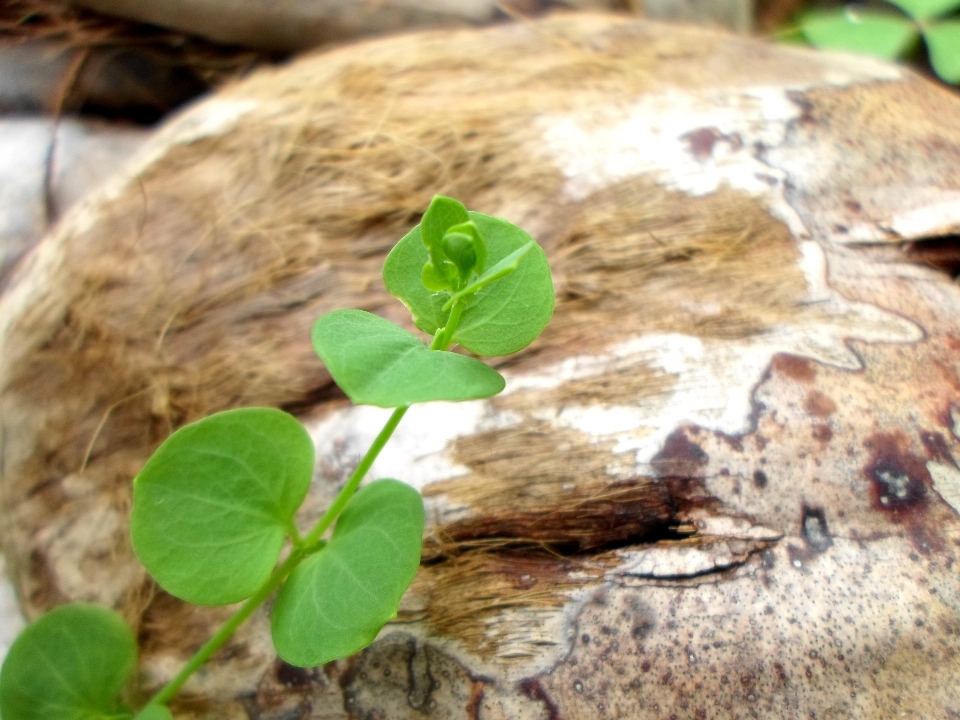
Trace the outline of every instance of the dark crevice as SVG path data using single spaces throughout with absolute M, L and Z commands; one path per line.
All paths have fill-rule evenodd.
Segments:
M 947 273 L 955 280 L 960 274 L 960 233 L 942 236 L 915 240 L 904 243 L 902 249 L 905 256 L 909 261 L 928 266 Z
M 469 552 L 523 552 L 548 554 L 556 557 L 591 556 L 626 547 L 685 539 L 695 534 L 695 528 L 684 519 L 693 508 L 716 505 L 715 499 L 700 495 L 700 483 L 683 478 L 663 478 L 657 481 L 646 479 L 626 481 L 609 486 L 598 494 L 566 497 L 563 504 L 553 504 L 542 509 L 519 511 L 499 510 L 443 525 L 424 543 L 423 565 L 434 565 Z

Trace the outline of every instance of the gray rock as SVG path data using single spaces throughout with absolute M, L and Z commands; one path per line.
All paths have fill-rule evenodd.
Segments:
M 56 120 L 44 117 L 0 117 L 0 287 L 4 285 L 17 260 L 75 203 L 128 160 L 149 134 L 148 130 L 72 119 Z

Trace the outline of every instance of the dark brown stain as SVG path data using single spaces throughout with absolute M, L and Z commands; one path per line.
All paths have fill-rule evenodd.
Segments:
M 467 717 L 471 720 L 480 720 L 480 710 L 484 694 L 486 682 L 474 679 L 471 685 L 470 697 L 466 707 Z
M 925 555 L 928 555 L 935 551 L 939 551 L 943 549 L 943 541 L 938 535 L 934 533 L 925 525 L 918 523 L 914 523 L 907 526 L 908 533 L 915 548 Z
M 691 154 L 698 160 L 702 162 L 708 159 L 712 156 L 713 149 L 716 142 L 725 137 L 716 127 L 706 127 L 694 130 L 681 136 L 681 139 L 686 141 L 689 145 Z
M 830 425 L 823 423 L 813 425 L 811 432 L 813 437 L 818 441 L 824 443 L 828 443 L 833 437 L 833 432 Z
M 865 476 L 871 483 L 871 497 L 874 508 L 886 514 L 893 520 L 899 522 L 924 509 L 928 503 L 927 487 L 932 484 L 924 459 L 908 451 L 906 439 L 899 433 L 876 433 L 866 440 L 863 445 L 871 452 L 871 458 L 864 469 Z
M 772 366 L 773 370 L 794 380 L 806 383 L 812 382 L 816 376 L 816 370 L 812 361 L 797 356 L 784 353 L 778 353 L 772 360 Z
M 819 391 L 811 390 L 806 396 L 804 403 L 804 408 L 808 413 L 817 417 L 824 418 L 828 417 L 834 413 L 837 407 L 834 401 Z
M 942 541 L 929 525 L 934 521 L 926 516 L 930 503 L 932 480 L 926 467 L 925 459 L 910 451 L 910 442 L 904 433 L 897 431 L 886 433 L 875 433 L 863 443 L 872 455 L 863 471 L 871 486 L 870 493 L 872 506 L 895 523 L 903 525 L 917 550 L 923 554 L 942 548 Z
M 946 439 L 942 433 L 933 431 L 921 431 L 920 438 L 927 452 L 928 457 L 936 460 L 940 462 L 950 464 L 956 467 L 956 463 L 953 458 Z
M 651 464 L 660 477 L 684 477 L 689 478 L 699 476 L 699 471 L 709 463 L 709 456 L 699 445 L 689 439 L 684 428 L 677 428 L 666 440 L 663 447 L 652 460 Z
M 756 487 L 761 490 L 767 487 L 768 483 L 768 477 L 764 471 L 760 470 L 756 470 L 753 475 L 753 482 Z
M 843 202 L 844 207 L 850 212 L 856 214 L 862 212 L 862 205 L 857 201 L 848 199 Z
M 556 703 L 546 694 L 538 677 L 523 679 L 518 684 L 518 688 L 523 695 L 531 699 L 542 703 L 547 712 L 547 720 L 562 720 Z

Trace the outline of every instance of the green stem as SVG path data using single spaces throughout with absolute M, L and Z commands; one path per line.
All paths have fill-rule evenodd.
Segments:
M 313 549 L 326 531 L 343 510 L 407 411 L 409 406 L 396 408 L 332 504 L 308 534 L 301 539 L 294 526 L 291 531 L 293 549 L 285 561 L 277 567 L 268 579 L 215 634 L 200 648 L 175 677 L 155 694 L 147 704 L 167 704 L 176 694 L 190 677 L 221 647 L 225 644 L 236 630 L 282 583 L 286 578 Z M 430 346 L 431 350 L 446 350 L 450 344 L 463 310 L 463 303 L 457 302 L 452 308 L 447 325 L 436 334 Z
M 201 667 L 232 635 L 239 626 L 258 608 L 295 568 L 302 560 L 304 556 L 302 550 L 295 548 L 283 563 L 277 567 L 261 588 L 243 604 L 241 608 L 201 647 L 175 677 L 152 698 L 148 704 L 167 704 L 193 673 Z
M 310 547 L 318 541 L 343 509 L 391 436 L 410 406 L 404 406 L 396 408 L 351 476 L 332 504 L 313 528 L 304 538 L 303 542 L 305 547 Z
M 452 342 L 452 337 L 459 324 L 459 322 L 465 305 L 461 302 L 456 302 L 453 306 L 449 315 L 447 325 L 435 335 L 434 339 L 430 346 L 430 350 L 439 350 L 443 351 L 447 350 Z

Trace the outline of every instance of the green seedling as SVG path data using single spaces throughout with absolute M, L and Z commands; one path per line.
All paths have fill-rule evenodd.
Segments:
M 960 17 L 947 17 L 960 7 L 960 0 L 891 0 L 889 10 L 861 8 L 853 5 L 842 8 L 810 11 L 800 18 L 799 30 L 809 43 L 821 49 L 842 50 L 870 55 L 889 60 L 902 58 L 912 52 L 921 37 L 926 45 L 931 66 L 939 77 L 947 83 L 960 84 Z
M 89 605 L 63 605 L 29 626 L 14 643 L 0 673 L 0 716 L 7 720 L 172 720 L 167 705 L 188 679 L 266 599 L 275 596 L 271 618 L 272 640 L 281 659 L 308 668 L 353 654 L 372 642 L 397 609 L 419 566 L 424 524 L 423 500 L 414 489 L 394 479 L 379 479 L 358 487 L 411 404 L 432 401 L 458 401 L 489 397 L 503 390 L 504 378 L 476 358 L 445 351 L 455 344 L 478 355 L 503 356 L 524 348 L 540 334 L 552 315 L 555 293 L 544 251 L 525 232 L 505 221 L 468 211 L 457 201 L 437 196 L 418 225 L 392 249 L 382 271 L 387 289 L 410 309 L 416 326 L 433 338 L 428 347 L 409 332 L 365 311 L 346 309 L 323 315 L 313 327 L 312 344 L 333 378 L 353 402 L 395 409 L 331 506 L 314 526 L 302 534 L 296 519 L 313 477 L 314 449 L 310 436 L 294 417 L 273 408 L 247 408 L 221 412 L 179 429 L 158 448 L 134 481 L 131 535 L 135 553 L 158 584 L 170 594 L 197 605 L 243 604 L 185 665 L 183 670 L 137 711 L 132 687 L 138 649 L 132 632 L 116 612 Z

